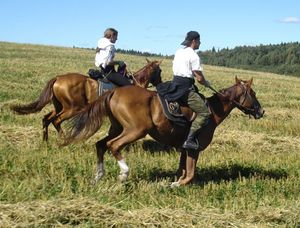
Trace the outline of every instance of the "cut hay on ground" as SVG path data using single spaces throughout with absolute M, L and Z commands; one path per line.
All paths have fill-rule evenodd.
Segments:
M 38 201 L 12 204 L 0 204 L 0 227 L 13 227 L 52 226 L 101 225 L 107 227 L 118 227 L 122 226 L 135 227 L 195 227 L 203 226 L 220 227 L 258 227 L 264 226 L 272 227 L 280 225 L 285 225 L 295 227 L 300 226 L 300 206 L 289 208 L 262 208 L 253 213 L 246 212 L 220 212 L 219 210 L 211 208 L 202 208 L 198 207 L 191 211 L 183 210 L 148 208 L 136 210 L 125 210 L 117 209 L 109 205 L 100 204 L 94 200 L 83 198 L 73 200 Z

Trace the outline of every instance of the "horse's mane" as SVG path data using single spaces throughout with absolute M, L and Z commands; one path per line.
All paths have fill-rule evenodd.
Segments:
M 234 87 L 236 85 L 234 85 L 228 88 L 222 89 L 217 92 L 216 92 L 211 96 L 207 98 L 206 98 L 210 107 L 214 113 L 218 113 L 222 115 L 224 115 L 224 110 L 222 102 L 222 100 L 226 99 L 227 101 L 226 93 Z
M 140 73 L 144 71 L 148 68 L 152 66 L 154 62 L 158 62 L 157 61 L 154 61 L 150 62 L 142 68 L 136 72 L 135 71 L 134 76 L 139 74 Z

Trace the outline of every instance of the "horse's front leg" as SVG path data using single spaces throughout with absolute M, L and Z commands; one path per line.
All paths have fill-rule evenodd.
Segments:
M 197 161 L 199 156 L 199 152 L 197 151 L 191 150 L 187 150 L 186 165 L 185 177 L 179 179 L 175 187 L 188 184 L 193 180 L 195 173 Z
M 183 150 L 182 148 L 181 153 L 180 159 L 179 166 L 177 173 L 177 177 L 179 177 L 177 181 L 172 183 L 171 184 L 172 189 L 173 187 L 177 187 L 179 186 L 179 182 L 185 178 L 186 176 L 186 164 L 187 152 L 184 148 Z

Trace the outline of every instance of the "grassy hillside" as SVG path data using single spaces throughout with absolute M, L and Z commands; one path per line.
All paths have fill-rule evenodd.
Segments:
M 168 187 L 175 177 L 179 159 L 179 153 L 156 143 L 150 139 L 141 140 L 125 148 L 123 152 L 130 167 L 130 178 L 125 184 L 117 183 L 118 166 L 114 158 L 108 152 L 105 157 L 106 175 L 96 186 L 89 184 L 94 174 L 96 157 L 94 143 L 107 132 L 107 124 L 99 132 L 84 143 L 61 148 L 57 146 L 57 136 L 54 128 L 50 126 L 49 143 L 42 142 L 41 118 L 53 107 L 49 106 L 38 114 L 23 116 L 14 115 L 9 109 L 10 104 L 31 102 L 36 98 L 47 81 L 57 75 L 72 72 L 86 73 L 88 69 L 94 67 L 94 54 L 92 50 L 8 43 L 0 43 L 0 215 L 0 227 L 23 226 L 53 226 L 66 225 L 95 226 L 96 224 L 104 226 L 165 227 L 269 227 L 280 226 L 296 227 L 300 224 L 300 78 L 264 73 L 209 66 L 204 66 L 207 78 L 217 90 L 233 85 L 235 76 L 244 79 L 254 78 L 254 89 L 266 113 L 265 118 L 258 120 L 250 119 L 236 109 L 217 129 L 212 143 L 200 156 L 195 180 L 192 185 L 174 189 Z M 116 58 L 126 60 L 130 70 L 134 72 L 146 64 L 145 58 L 119 54 Z M 171 60 L 165 60 L 162 64 L 163 80 L 172 79 Z M 213 94 L 207 89 L 201 88 L 206 97 Z

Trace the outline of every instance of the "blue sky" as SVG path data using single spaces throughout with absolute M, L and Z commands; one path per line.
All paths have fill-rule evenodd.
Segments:
M 224 1 L 210 0 L 192 0 L 188 1 L 170 0 L 117 0 L 113 1 L 91 0 L 2 0 L 0 4 L 0 41 L 53 45 L 70 47 L 74 46 L 92 48 L 96 47 L 97 40 L 103 36 L 103 31 L 108 27 L 115 27 L 119 32 L 119 38 L 116 44 L 117 48 L 151 52 L 172 55 L 178 49 L 188 31 L 195 30 L 201 34 L 201 43 L 200 50 L 204 51 L 213 48 L 220 49 L 246 45 L 277 44 L 284 42 L 294 42 L 300 40 L 300 0 L 228 0 Z

